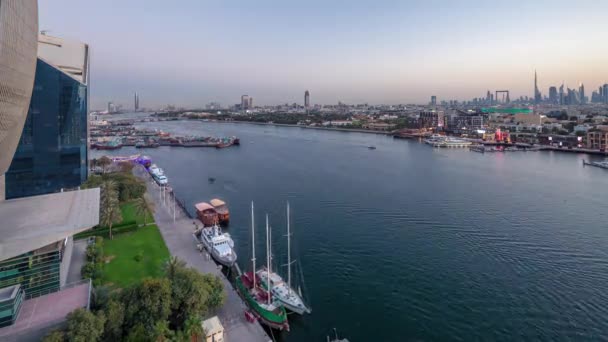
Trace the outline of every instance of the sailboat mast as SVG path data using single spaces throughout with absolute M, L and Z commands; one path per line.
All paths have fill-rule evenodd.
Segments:
M 252 200 L 251 207 L 251 215 L 252 243 L 252 261 L 253 267 L 252 271 L 253 277 L 253 287 L 255 290 L 256 286 L 256 267 L 255 240 L 254 209 L 254 204 Z
M 270 244 L 269 227 L 268 218 L 268 214 L 266 214 L 266 233 L 267 253 L 267 290 L 268 296 L 267 300 L 269 305 L 270 303 L 270 273 L 269 275 L 270 269 L 270 250 L 269 248 Z
M 287 243 L 288 261 L 287 265 L 288 271 L 288 293 L 290 293 L 291 289 L 291 263 L 290 242 L 290 235 L 291 237 L 290 230 L 290 211 L 289 202 L 287 202 Z

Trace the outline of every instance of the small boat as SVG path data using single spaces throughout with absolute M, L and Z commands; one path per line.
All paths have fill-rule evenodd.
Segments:
M 209 204 L 205 202 L 201 202 L 195 205 L 195 207 L 197 212 L 197 216 L 204 226 L 213 226 L 217 224 L 218 220 L 218 216 L 216 211 L 214 207 Z
M 376 148 L 375 146 L 368 146 L 368 149 L 373 150 L 377 149 Z
M 251 271 L 243 274 L 236 278 L 236 286 L 237 290 L 244 299 L 250 308 L 252 314 L 262 323 L 272 328 L 280 330 L 285 330 L 289 331 L 289 325 L 286 312 L 283 306 L 274 302 L 272 293 L 268 289 L 261 286 L 261 281 L 255 272 Z M 254 209 L 252 204 L 252 265 L 254 271 L 256 270 L 254 219 Z M 269 267 L 270 265 L 270 243 L 268 217 L 266 217 L 267 247 L 267 261 Z
M 234 247 L 234 243 L 229 234 L 222 232 L 220 227 L 216 225 L 200 229 L 195 234 L 197 239 L 205 248 L 216 261 L 225 266 L 232 267 L 238 258 L 233 248 Z
M 227 206 L 225 202 L 219 199 L 213 199 L 209 202 L 215 209 L 217 213 L 219 223 L 228 223 L 230 218 L 229 211 Z

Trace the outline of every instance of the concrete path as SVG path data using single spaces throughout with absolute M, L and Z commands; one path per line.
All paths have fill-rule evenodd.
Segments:
M 205 273 L 211 273 L 217 275 L 221 279 L 227 294 L 225 304 L 214 313 L 218 316 L 226 332 L 226 342 L 255 341 L 263 342 L 272 341 L 259 323 L 249 323 L 243 314 L 247 307 L 232 285 L 222 273 L 213 260 L 207 257 L 205 252 L 201 253 L 196 249 L 196 245 L 192 234 L 195 227 L 192 220 L 187 215 L 180 206 L 175 205 L 175 223 L 174 221 L 173 204 L 167 195 L 166 204 L 162 202 L 159 188 L 142 166 L 138 165 L 133 169 L 133 173 L 146 181 L 148 200 L 154 203 L 155 212 L 154 217 L 171 255 L 185 261 L 187 265 Z
M 66 284 L 76 283 L 82 279 L 81 274 L 81 270 L 84 265 L 86 261 L 86 255 L 87 239 L 80 240 L 74 240 L 72 250 L 71 262 L 68 271 Z

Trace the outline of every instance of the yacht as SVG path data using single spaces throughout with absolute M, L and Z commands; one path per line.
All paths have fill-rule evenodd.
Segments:
M 220 227 L 216 225 L 204 228 L 201 228 L 196 234 L 197 240 L 200 242 L 216 261 L 225 266 L 232 267 L 236 261 L 237 256 L 233 248 L 234 247 L 234 243 L 229 234 L 222 232 Z
M 291 280 L 291 265 L 296 261 L 291 259 L 291 246 L 290 239 L 291 235 L 290 228 L 290 224 L 289 203 L 287 206 L 287 249 L 288 259 L 286 264 L 288 271 L 288 279 L 286 283 L 279 274 L 265 267 L 263 267 L 255 273 L 259 276 L 259 277 L 266 288 L 270 288 L 273 296 L 287 309 L 298 314 L 311 313 L 311 309 L 303 302 L 301 291 L 296 292 L 292 287 Z

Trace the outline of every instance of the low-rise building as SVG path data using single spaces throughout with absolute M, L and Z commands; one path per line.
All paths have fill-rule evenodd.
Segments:
M 608 146 L 608 130 L 599 129 L 587 132 L 587 142 L 586 146 L 591 149 L 606 150 Z

